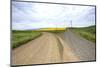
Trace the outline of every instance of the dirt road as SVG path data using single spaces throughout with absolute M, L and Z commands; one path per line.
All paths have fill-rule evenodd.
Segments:
M 96 60 L 95 54 L 96 55 L 95 53 L 97 52 L 95 52 L 96 48 L 96 44 L 89 41 L 76 34 L 69 30 L 66 31 L 66 32 L 58 34 L 58 36 L 60 36 L 63 40 L 67 42 L 68 46 L 72 47 L 70 48 L 73 49 L 74 53 L 80 58 L 80 61 L 92 61 Z
M 45 32 L 43 32 L 43 35 L 38 38 L 27 43 L 13 50 L 12 51 L 12 64 L 15 65 L 20 65 L 33 64 L 37 64 L 52 63 L 67 62 L 83 61 L 94 60 L 95 60 L 95 44 L 79 36 L 78 36 L 70 31 L 69 30 L 67 31 L 62 33 L 56 34 Z
M 55 35 L 56 34 L 44 32 L 42 36 L 25 44 L 17 48 L 12 51 L 12 64 L 15 65 L 19 65 L 34 64 L 38 64 L 49 63 L 53 63 L 66 62 L 70 62 L 79 61 L 79 58 L 73 53 L 72 49 L 68 46 L 66 42 L 61 39 L 60 37 Z

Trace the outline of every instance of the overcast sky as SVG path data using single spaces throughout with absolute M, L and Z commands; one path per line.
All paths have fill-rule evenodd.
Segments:
M 55 27 L 70 27 L 71 25 L 71 20 L 72 22 L 72 26 L 75 27 L 83 27 L 93 25 L 95 25 L 95 7 L 91 6 L 87 6 L 71 5 L 67 5 L 51 4 L 37 3 L 21 2 L 17 2 L 13 1 L 12 4 L 12 29 L 17 30 L 35 29 L 40 28 Z

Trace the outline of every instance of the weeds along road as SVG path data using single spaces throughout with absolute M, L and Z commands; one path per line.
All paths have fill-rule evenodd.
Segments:
M 35 64 L 53 63 L 68 62 L 82 61 L 95 60 L 95 44 L 92 43 L 78 36 L 77 36 L 70 31 L 67 31 L 67 32 L 56 34 L 47 32 L 43 32 L 43 35 L 34 40 L 31 41 L 13 50 L 12 51 L 12 65 L 20 65 Z

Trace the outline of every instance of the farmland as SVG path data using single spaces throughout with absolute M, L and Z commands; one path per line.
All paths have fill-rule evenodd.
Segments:
M 12 47 L 13 49 L 22 45 L 38 37 L 42 35 L 42 32 L 49 32 L 53 33 L 64 32 L 66 30 L 63 28 L 40 28 L 42 29 L 34 30 L 12 30 Z
M 65 32 L 66 28 L 41 28 L 39 29 L 34 31 L 39 31 L 42 32 L 40 31 L 45 32 L 49 32 L 54 33 Z
M 40 36 L 41 34 L 42 36 L 42 33 L 37 31 L 25 31 L 13 30 L 12 33 L 12 48 L 15 48 L 23 44 L 28 42 L 29 41 L 34 39 Z
M 96 26 L 88 26 L 90 27 L 78 28 L 72 28 L 72 31 L 78 34 L 86 39 L 95 43 L 96 39 L 95 34 L 96 36 L 96 29 L 95 31 Z

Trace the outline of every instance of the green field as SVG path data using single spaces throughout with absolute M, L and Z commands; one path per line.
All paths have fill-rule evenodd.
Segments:
M 41 34 L 42 36 L 42 33 L 37 31 L 25 31 L 13 30 L 12 33 L 12 47 L 13 49 L 23 44 L 27 43 L 27 42 L 36 38 L 40 36 Z
M 48 30 L 44 31 L 39 31 L 42 32 L 47 32 L 54 33 L 58 33 L 65 32 L 65 30 Z
M 76 33 L 88 40 L 94 42 L 95 44 L 96 39 L 95 34 L 96 36 L 96 29 L 95 31 L 96 26 L 88 26 L 90 27 L 78 28 L 72 28 L 71 30 Z

